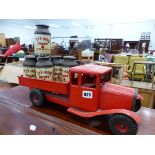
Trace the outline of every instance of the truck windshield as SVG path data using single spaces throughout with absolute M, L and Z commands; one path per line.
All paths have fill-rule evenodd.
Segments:
M 100 76 L 100 84 L 104 84 L 106 82 L 110 81 L 111 76 L 111 72 L 109 72 Z
M 83 87 L 96 88 L 96 75 L 94 75 L 82 74 L 81 77 L 81 84 Z

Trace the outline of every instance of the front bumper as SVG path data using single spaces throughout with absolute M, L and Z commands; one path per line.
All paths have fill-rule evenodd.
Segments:
M 134 93 L 132 107 L 132 111 L 137 112 L 141 107 L 141 101 L 142 97 L 138 94 L 138 89 L 135 89 L 135 93 Z

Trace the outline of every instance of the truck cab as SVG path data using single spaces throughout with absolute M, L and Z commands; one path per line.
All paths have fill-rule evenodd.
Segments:
M 74 107 L 87 111 L 95 111 L 98 109 L 106 110 L 113 109 L 125 109 L 134 111 L 138 111 L 139 110 L 141 106 L 141 102 L 140 101 L 142 98 L 137 92 L 135 89 L 118 85 L 117 85 L 110 83 L 112 72 L 112 68 L 110 67 L 101 66 L 97 65 L 87 64 L 88 65 L 83 65 L 70 68 L 70 104 Z

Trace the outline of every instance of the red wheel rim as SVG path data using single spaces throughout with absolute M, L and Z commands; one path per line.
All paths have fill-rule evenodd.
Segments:
M 127 132 L 128 130 L 128 125 L 126 123 L 122 122 L 121 122 L 119 123 L 118 123 L 115 125 L 116 129 L 120 131 L 121 132 Z
M 38 102 L 39 100 L 38 96 L 34 95 L 33 94 L 32 99 L 34 102 Z

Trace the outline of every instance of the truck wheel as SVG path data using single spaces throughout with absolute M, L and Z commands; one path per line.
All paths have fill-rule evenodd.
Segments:
M 134 135 L 136 134 L 138 130 L 138 126 L 136 122 L 130 117 L 124 114 L 116 114 L 112 115 L 109 121 L 109 127 L 111 130 L 113 134 L 118 135 Z
M 41 90 L 36 89 L 32 89 L 29 96 L 31 101 L 33 105 L 39 107 L 43 106 L 45 102 L 45 98 L 44 95 Z

